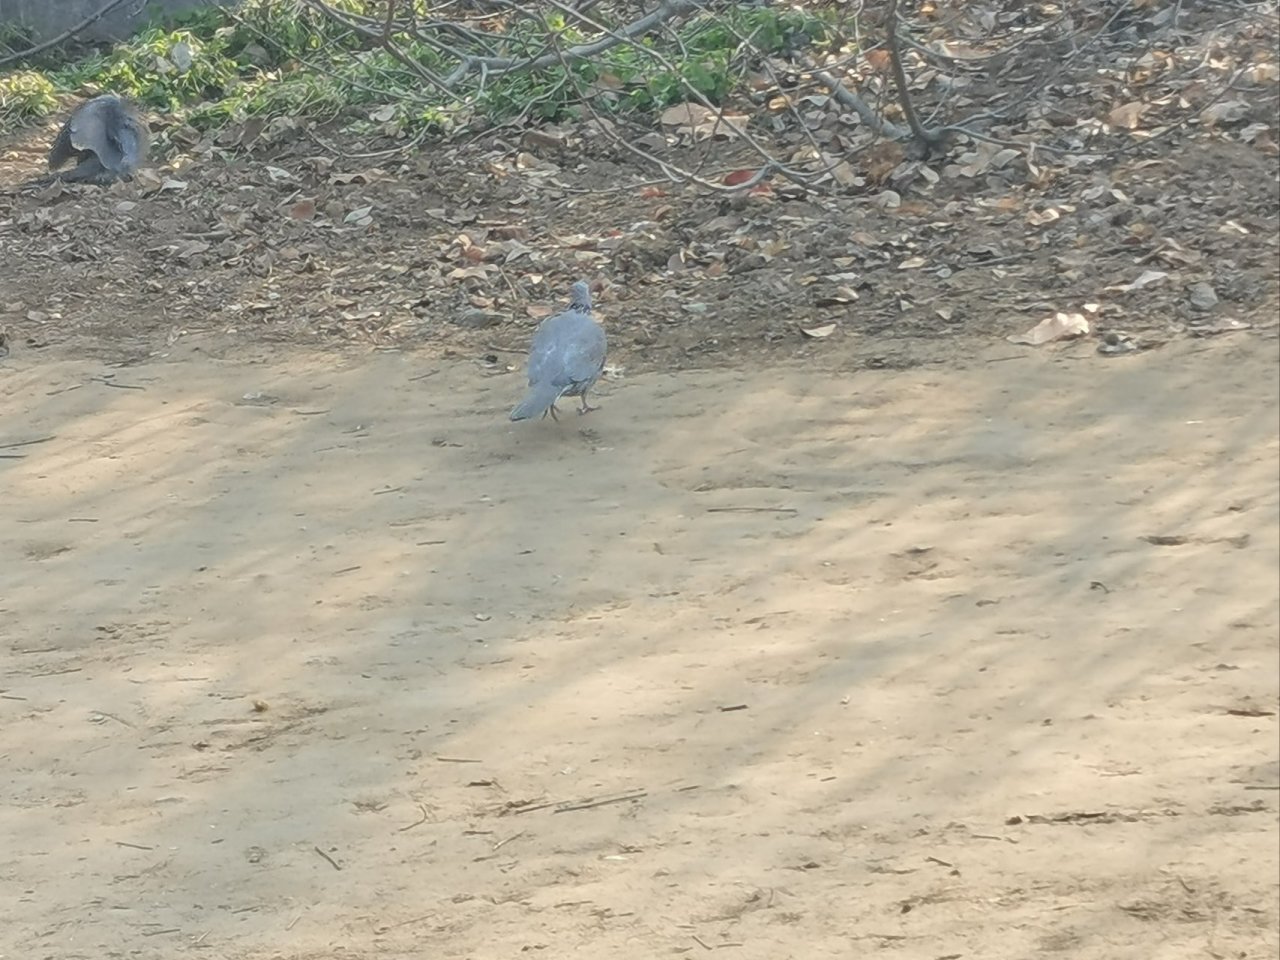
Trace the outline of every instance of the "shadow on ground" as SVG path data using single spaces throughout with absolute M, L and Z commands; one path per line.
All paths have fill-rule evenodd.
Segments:
M 713 952 L 748 958 L 843 957 L 877 949 L 898 957 L 1114 957 L 1261 956 L 1276 948 L 1277 373 L 1274 341 L 1249 336 L 1105 361 L 1083 347 L 960 368 L 817 377 L 804 368 L 637 378 L 607 387 L 601 412 L 561 423 L 507 424 L 519 381 L 464 367 L 431 371 L 411 354 L 220 363 L 190 349 L 177 361 L 118 370 L 107 387 L 94 363 L 12 361 L 0 374 L 5 422 L 2 470 L 0 753 L 10 774 L 10 802 L 0 810 L 0 943 L 12 957 L 646 957 Z

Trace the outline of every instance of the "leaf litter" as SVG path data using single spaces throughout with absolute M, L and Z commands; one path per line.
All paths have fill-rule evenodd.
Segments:
M 633 369 L 705 366 L 755 353 L 857 364 L 887 356 L 868 339 L 885 342 L 908 364 L 946 353 L 948 340 L 995 341 L 1016 330 L 1023 343 L 1125 332 L 1145 342 L 1272 326 L 1278 312 L 1275 131 L 1266 105 L 1277 95 L 1277 72 L 1265 62 L 1246 62 L 1264 45 L 1247 20 L 1218 29 L 1204 71 L 1224 80 L 1244 62 L 1236 93 L 1211 102 L 1216 87 L 1171 69 L 1169 56 L 1203 56 L 1190 29 L 1208 13 L 1182 12 L 1186 50 L 1141 50 L 1119 37 L 1078 58 L 1056 102 L 1034 97 L 997 127 L 1004 146 L 957 136 L 936 159 L 912 160 L 903 144 L 876 141 L 834 98 L 817 92 L 778 105 L 733 99 L 726 114 L 781 157 L 829 165 L 832 194 L 807 194 L 774 177 L 760 178 L 761 159 L 723 120 L 696 104 L 677 104 L 655 119 L 643 142 L 656 156 L 743 189 L 716 195 L 654 177 L 654 169 L 602 136 L 594 120 L 502 133 L 395 155 L 396 144 L 325 131 L 324 142 L 364 155 L 391 150 L 376 166 L 319 148 L 306 123 L 296 118 L 255 119 L 208 136 L 176 125 L 158 134 L 175 148 L 169 162 L 108 190 L 65 186 L 6 195 L 0 208 L 0 235 L 13 255 L 0 265 L 0 325 L 33 342 L 78 341 L 93 349 L 164 350 L 179 315 L 183 330 L 270 341 L 345 342 L 469 353 L 522 347 L 530 321 L 558 308 L 572 279 L 591 278 L 617 355 Z M 1002 80 L 942 73 L 912 65 L 915 90 L 946 90 L 958 110 L 1000 93 Z M 44 144 L 15 138 L 0 173 L 14 184 L 37 169 Z M 1036 143 L 1077 137 L 1081 150 L 1055 154 Z M 1106 299 L 1105 309 L 1088 317 L 1065 305 Z M 484 313 L 484 327 L 454 321 L 476 309 Z M 98 296 L 69 297 L 87 284 Z M 34 329 L 30 312 L 51 318 Z

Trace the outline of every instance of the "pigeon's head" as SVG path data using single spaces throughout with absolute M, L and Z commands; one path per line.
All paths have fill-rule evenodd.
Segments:
M 592 309 L 592 300 L 588 282 L 580 280 L 573 284 L 570 291 L 570 303 L 571 309 L 583 313 L 590 313 Z

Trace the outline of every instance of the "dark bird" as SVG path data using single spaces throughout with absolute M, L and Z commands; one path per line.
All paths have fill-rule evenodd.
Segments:
M 118 179 L 129 180 L 146 158 L 149 141 L 148 128 L 130 105 L 116 95 L 106 94 L 94 98 L 79 106 L 63 126 L 49 154 L 48 163 L 51 173 L 75 160 L 76 166 L 69 171 L 58 175 L 63 181 L 107 185 Z
M 580 415 L 598 409 L 587 402 L 587 393 L 600 377 L 606 357 L 606 337 L 604 329 L 593 319 L 590 291 L 586 281 L 577 281 L 571 288 L 569 310 L 545 319 L 535 332 L 531 345 L 528 365 L 529 391 L 510 416 L 512 422 L 549 414 L 558 421 L 556 401 L 565 396 L 578 396 L 581 400 Z

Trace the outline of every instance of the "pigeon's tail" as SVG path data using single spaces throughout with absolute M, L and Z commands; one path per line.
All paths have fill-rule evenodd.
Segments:
M 545 382 L 532 386 L 520 404 L 515 407 L 510 416 L 511 421 L 528 419 L 544 415 L 559 397 L 562 390 L 549 382 Z

